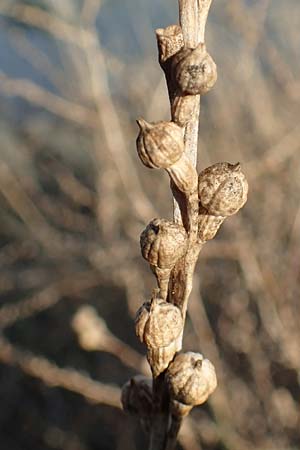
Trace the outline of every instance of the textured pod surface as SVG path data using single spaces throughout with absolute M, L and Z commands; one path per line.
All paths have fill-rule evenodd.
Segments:
M 159 51 L 160 58 L 160 62 L 163 63 L 172 56 L 176 54 L 184 45 L 184 41 L 182 31 L 180 25 L 171 25 L 163 29 L 161 28 L 156 30 L 156 34 Z
M 135 323 L 136 333 L 140 340 L 149 347 L 153 348 L 166 347 L 179 336 L 183 328 L 183 321 L 180 309 L 174 305 L 166 302 L 161 299 L 155 298 L 148 302 L 144 303 L 138 311 L 136 316 Z
M 183 155 L 180 160 L 170 167 L 167 171 L 169 175 L 179 190 L 187 195 L 197 190 L 198 184 L 198 175 L 196 170 L 187 156 Z
M 180 159 L 184 151 L 184 129 L 172 122 L 159 122 L 154 124 L 149 123 L 142 119 L 138 119 L 137 122 L 140 128 L 140 132 L 137 138 L 137 151 L 140 158 L 144 165 L 150 168 L 161 168 L 165 169 L 171 166 Z
M 159 290 L 159 297 L 165 300 L 167 299 L 169 283 L 172 268 L 166 268 L 162 269 L 158 266 L 150 265 L 151 269 L 155 276 L 157 281 L 157 283 Z
M 226 217 L 220 216 L 216 216 L 208 214 L 205 210 L 201 214 L 201 208 L 200 211 L 198 222 L 198 238 L 203 242 L 205 242 L 214 238 L 217 232 L 224 221 Z
M 180 126 L 184 126 L 194 117 L 195 109 L 198 106 L 193 95 L 185 95 L 183 96 L 177 96 L 172 103 L 171 111 L 172 113 L 172 120 Z
M 203 358 L 202 354 L 191 352 L 177 355 L 174 360 L 170 365 L 167 372 L 167 381 L 170 393 L 173 398 L 179 402 L 189 405 L 199 405 L 206 401 L 208 397 L 215 389 L 217 385 L 216 373 L 214 367 L 210 361 Z
M 121 399 L 123 410 L 131 414 L 139 417 L 142 425 L 147 433 L 150 429 L 151 425 L 152 411 L 152 379 L 145 377 L 141 375 L 137 375 L 132 378 L 126 383 L 122 387 Z
M 168 346 L 164 347 L 156 348 L 148 348 L 147 355 L 147 359 L 151 367 L 152 373 L 155 378 L 168 368 L 169 364 L 173 359 L 175 354 L 181 349 L 181 339 L 179 338 L 176 340 L 171 342 Z
M 173 66 L 175 81 L 183 94 L 190 94 L 192 95 L 203 94 L 209 91 L 214 85 L 217 79 L 217 67 L 211 56 L 207 53 L 205 45 L 201 43 L 194 49 L 188 48 L 184 48 L 175 55 L 173 61 Z
M 166 268 L 172 268 L 175 264 L 177 260 L 183 256 L 186 250 L 187 242 L 187 236 L 185 228 L 173 222 L 168 221 L 164 219 L 160 219 L 156 218 L 151 221 L 141 235 L 140 239 L 140 243 L 142 255 L 148 262 L 154 266 L 157 266 L 163 269 Z
M 245 203 L 247 199 L 248 189 L 248 184 L 245 175 L 243 174 L 239 163 L 233 164 L 225 162 L 215 164 L 202 171 L 199 175 L 199 186 L 198 184 L 199 199 L 201 204 L 208 212 L 210 214 L 218 216 L 229 216 L 236 213 Z

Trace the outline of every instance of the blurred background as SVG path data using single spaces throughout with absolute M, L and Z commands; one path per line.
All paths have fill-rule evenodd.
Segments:
M 168 175 L 144 168 L 135 154 L 136 117 L 156 121 L 170 118 L 164 77 L 158 65 L 154 29 L 177 22 L 177 0 L 112 0 L 0 0 L 0 266 L 0 450 L 130 450 L 146 448 L 146 439 L 135 420 L 120 411 L 120 387 L 135 373 L 148 373 L 144 349 L 134 336 L 133 319 L 137 308 L 150 294 L 156 282 L 139 252 L 139 233 L 153 217 L 173 217 Z M 207 47 L 218 64 L 219 82 L 209 95 L 202 97 L 198 170 L 218 161 L 241 162 L 250 184 L 249 202 L 238 215 L 227 220 L 215 240 L 206 244 L 198 263 L 185 332 L 184 349 L 203 352 L 217 367 L 219 386 L 209 403 L 194 410 L 181 429 L 178 450 L 294 450 L 300 447 L 300 304 L 299 300 L 300 270 L 300 0 L 214 0 L 207 26 Z

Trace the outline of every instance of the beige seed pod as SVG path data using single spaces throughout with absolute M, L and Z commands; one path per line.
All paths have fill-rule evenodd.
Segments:
M 226 217 L 222 216 L 217 216 L 211 215 L 201 206 L 199 210 L 198 223 L 198 237 L 200 241 L 205 242 L 214 238 L 217 232 L 224 221 Z
M 215 164 L 202 171 L 199 175 L 199 186 L 198 184 L 199 199 L 202 206 L 207 210 L 208 214 L 216 216 L 222 216 L 226 217 L 236 213 L 245 203 L 247 199 L 248 185 L 245 175 L 243 174 L 239 163 L 235 164 L 230 164 L 225 162 Z
M 178 307 L 159 298 L 154 298 L 149 302 L 145 302 L 138 310 L 135 321 L 135 325 L 136 333 L 142 343 L 146 344 L 148 348 L 157 348 L 169 346 L 172 342 L 178 338 L 182 331 L 183 327 L 183 321 L 181 312 Z
M 146 377 L 141 375 L 136 375 L 123 385 L 122 389 L 121 398 L 123 409 L 125 411 L 132 415 L 139 417 L 144 428 L 146 432 L 150 430 L 151 425 L 152 407 L 152 379 Z
M 216 373 L 214 367 L 210 361 L 206 359 L 204 359 L 200 353 L 188 352 L 184 354 L 178 354 L 168 368 L 166 378 L 171 397 L 181 403 L 188 405 L 199 405 L 205 402 L 209 396 L 215 389 L 217 385 Z
M 188 48 L 182 48 L 174 57 L 172 63 L 175 82 L 183 94 L 192 94 L 190 95 L 204 94 L 210 90 L 214 85 L 217 79 L 217 70 L 216 65 L 211 56 L 207 53 L 205 44 L 201 43 L 194 49 Z
M 170 363 L 173 359 L 176 353 L 181 350 L 181 346 L 182 336 L 180 335 L 177 339 L 173 341 L 166 347 L 152 348 L 149 347 L 147 353 L 147 358 L 152 370 L 153 377 L 155 378 L 161 374 L 161 373 L 167 369 Z
M 137 139 L 137 150 L 140 158 L 144 165 L 150 168 L 161 168 L 165 169 L 171 166 L 180 159 L 184 151 L 184 129 L 173 122 L 167 122 L 149 123 L 142 119 L 138 119 L 137 122 L 140 128 L 140 132 Z
M 187 235 L 185 230 L 181 225 L 162 219 L 153 219 L 142 233 L 140 239 L 140 243 L 142 255 L 150 264 L 152 270 L 155 274 L 160 292 L 160 297 L 165 300 L 167 297 L 169 280 L 171 271 L 176 263 L 185 253 L 187 245 Z
M 173 181 L 179 190 L 187 195 L 189 195 L 193 192 L 197 190 L 198 184 L 198 175 L 196 170 L 187 156 L 183 154 L 179 161 L 178 161 L 170 167 L 166 169 L 170 177 Z
M 163 269 L 166 268 L 173 268 L 176 263 L 185 253 L 187 244 L 187 235 L 185 229 L 180 225 L 164 219 L 154 218 L 148 225 L 145 230 L 141 233 L 140 242 L 142 256 L 152 265 Z
M 156 30 L 156 34 L 159 51 L 160 63 L 163 63 L 180 50 L 184 46 L 184 41 L 182 31 L 180 25 L 171 25 L 163 29 L 161 28 Z
M 172 120 L 180 126 L 182 127 L 186 125 L 194 116 L 195 112 L 195 108 L 197 107 L 197 103 L 195 103 L 194 95 L 182 95 L 180 96 L 176 96 L 173 101 L 171 106 Z
M 167 299 L 169 283 L 171 272 L 173 268 L 172 267 L 163 269 L 157 266 L 151 265 L 150 266 L 150 267 L 156 278 L 158 287 L 159 289 L 159 297 L 165 300 Z

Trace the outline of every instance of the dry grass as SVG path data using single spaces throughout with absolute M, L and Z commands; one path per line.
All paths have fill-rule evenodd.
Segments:
M 143 116 L 150 120 L 167 118 L 168 106 L 162 74 L 153 62 L 156 50 L 152 28 L 166 23 L 152 23 L 130 11 L 130 29 L 140 54 L 137 59 L 127 45 L 121 25 L 114 22 L 124 5 L 111 8 L 109 2 L 86 0 L 81 11 L 74 1 L 44 1 L 45 10 L 17 2 L 1 2 L 2 31 L 20 65 L 29 64 L 34 68 L 32 77 L 12 76 L 5 64 L 1 63 L 0 90 L 1 96 L 0 207 L 1 211 L 0 286 L 1 294 L 0 325 L 2 329 L 0 344 L 1 445 L 4 450 L 31 449 L 132 449 L 141 447 L 144 438 L 135 431 L 134 424 L 116 408 L 118 387 L 134 374 L 132 359 L 126 364 L 121 353 L 125 349 L 144 368 L 133 332 L 132 318 L 145 293 L 151 290 L 153 279 L 138 255 L 138 234 L 151 218 L 165 213 L 166 206 L 171 204 L 166 188 L 167 178 L 159 173 L 149 173 L 140 164 L 135 154 L 135 116 Z M 184 348 L 203 351 L 216 366 L 220 385 L 209 404 L 194 411 L 181 431 L 181 446 L 188 450 L 291 450 L 300 446 L 299 382 L 300 358 L 299 304 L 300 218 L 299 206 L 300 188 L 299 166 L 300 128 L 299 28 L 300 8 L 297 0 L 247 2 L 243 0 L 213 2 L 208 29 L 208 47 L 218 63 L 219 79 L 215 89 L 202 103 L 200 154 L 201 168 L 217 161 L 242 161 L 251 189 L 247 206 L 238 216 L 227 221 L 216 241 L 207 244 L 200 259 L 190 306 Z M 93 305 L 119 343 L 89 352 L 80 347 L 72 322 L 78 309 L 86 304 Z M 119 36 L 107 43 L 104 34 L 106 20 Z M 41 38 L 45 45 L 38 47 L 32 36 Z M 90 405 L 85 399 L 91 396 L 98 405 Z M 95 23 L 96 16 L 100 24 L 100 40 Z

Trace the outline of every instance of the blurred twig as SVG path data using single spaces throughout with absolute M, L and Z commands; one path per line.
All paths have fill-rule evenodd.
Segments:
M 78 38 L 78 27 L 61 19 L 58 17 L 45 11 L 40 8 L 34 6 L 23 4 L 16 4 L 12 6 L 8 3 L 3 3 L 0 7 L 0 15 L 16 20 L 18 22 L 25 24 L 29 26 L 38 28 L 48 33 L 57 38 L 71 43 L 77 46 L 81 44 Z M 90 37 L 89 31 L 83 31 Z
M 60 368 L 54 363 L 45 358 L 33 354 L 18 347 L 11 344 L 11 343 L 1 335 L 0 340 L 0 358 L 1 362 L 7 364 L 19 367 L 27 374 L 41 380 L 47 385 L 51 387 L 60 387 L 82 395 L 88 402 L 95 403 L 105 404 L 116 408 L 120 408 L 120 390 L 118 387 L 104 384 L 94 380 L 74 369 L 68 368 Z
M 89 271 L 86 273 L 74 273 L 69 275 L 40 291 L 39 293 L 32 296 L 17 303 L 11 303 L 3 305 L 0 309 L 0 328 L 5 328 L 14 324 L 16 321 L 25 319 L 46 309 L 53 306 L 65 296 L 67 295 L 78 294 L 78 292 L 97 286 L 99 283 L 99 274 L 96 272 Z
M 33 104 L 49 111 L 67 120 L 74 122 L 79 125 L 90 128 L 95 128 L 97 124 L 96 116 L 94 111 L 88 109 L 81 105 L 69 101 L 60 96 L 57 95 L 50 92 L 27 79 L 12 79 L 0 71 L 0 91 L 7 96 L 20 97 Z

